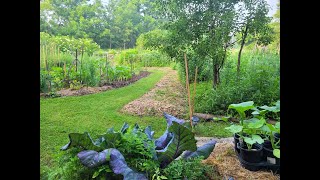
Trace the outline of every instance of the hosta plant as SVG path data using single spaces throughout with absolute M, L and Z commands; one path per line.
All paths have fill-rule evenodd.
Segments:
M 110 170 L 117 175 L 122 175 L 124 179 L 136 180 L 151 179 L 155 177 L 165 179 L 165 177 L 160 172 L 168 166 L 173 161 L 178 158 L 186 159 L 190 159 L 202 156 L 203 158 L 207 158 L 210 154 L 215 146 L 216 141 L 212 141 L 202 146 L 197 148 L 194 134 L 189 128 L 185 126 L 186 122 L 168 114 L 164 113 L 164 115 L 167 121 L 167 128 L 163 135 L 156 139 L 152 137 L 154 133 L 149 125 L 143 129 L 136 124 L 132 127 L 125 123 L 119 131 L 116 131 L 112 128 L 108 129 L 106 133 L 99 135 L 97 139 L 93 140 L 87 132 L 83 133 L 69 133 L 69 140 L 71 141 L 60 149 L 67 150 L 74 147 L 82 149 L 77 155 L 77 156 L 83 166 L 90 168 L 98 168 L 103 166 Z M 99 170 L 95 175 L 99 174 Z M 185 152 L 183 156 L 180 155 Z

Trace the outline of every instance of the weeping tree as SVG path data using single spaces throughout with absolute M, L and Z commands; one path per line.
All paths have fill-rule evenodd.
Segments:
M 201 59 L 210 58 L 213 66 L 213 87 L 216 88 L 219 83 L 220 71 L 226 58 L 228 48 L 234 43 L 229 42 L 236 31 L 236 27 L 234 19 L 236 14 L 235 9 L 235 4 L 239 1 L 235 0 L 157 0 L 157 3 L 164 17 L 167 18 L 167 23 L 165 27 L 174 35 L 176 46 L 180 46 L 180 50 L 186 52 L 188 48 L 191 48 Z
M 267 16 L 269 10 L 267 2 L 264 0 L 242 0 L 238 3 L 237 18 L 237 26 L 239 33 L 240 48 L 238 54 L 237 72 L 239 76 L 240 70 L 241 54 L 244 46 L 248 41 L 250 39 L 254 41 L 259 45 L 265 45 L 269 44 L 272 40 L 271 33 L 272 35 L 272 30 L 269 25 L 271 18 Z M 248 37 L 251 36 L 251 38 Z

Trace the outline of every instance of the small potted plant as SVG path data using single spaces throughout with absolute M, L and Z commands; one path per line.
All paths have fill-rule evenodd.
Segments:
M 268 134 L 269 132 L 269 137 L 270 145 L 264 145 L 263 149 L 264 151 L 264 158 L 268 163 L 273 164 L 280 165 L 280 138 L 276 137 L 275 134 L 279 134 L 280 136 L 280 122 L 278 122 L 274 125 L 267 123 L 266 125 L 269 129 Z
M 262 161 L 263 161 L 263 148 L 262 144 L 264 141 L 260 136 L 261 132 L 261 128 L 265 123 L 265 119 L 263 118 L 259 119 L 255 118 L 252 118 L 248 120 L 244 120 L 243 127 L 242 131 L 246 133 L 248 135 L 243 137 L 244 141 L 244 143 L 238 143 L 237 145 L 240 151 L 240 157 L 247 162 L 252 163 L 258 163 Z
M 229 127 L 225 128 L 234 134 L 234 147 L 237 152 L 239 152 L 239 150 L 237 146 L 237 143 L 240 142 L 242 143 L 243 141 L 243 137 L 247 135 L 243 132 L 242 133 L 243 122 L 246 118 L 246 111 L 251 109 L 254 108 L 254 102 L 252 101 L 246 101 L 248 102 L 244 102 L 236 104 L 230 104 L 228 108 L 228 112 L 231 109 L 233 109 L 237 111 L 240 117 L 239 118 L 240 125 L 232 125 Z M 242 138 L 240 138 L 241 136 Z

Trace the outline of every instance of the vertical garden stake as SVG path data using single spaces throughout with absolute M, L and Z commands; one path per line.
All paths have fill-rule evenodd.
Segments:
M 193 93 L 192 102 L 192 115 L 194 112 L 194 104 L 195 104 L 194 100 L 196 93 L 196 85 L 197 73 L 198 67 L 196 66 L 195 74 L 194 85 Z
M 76 60 L 75 58 L 76 64 L 76 73 L 77 71 L 77 60 L 78 62 L 77 55 L 77 48 L 76 50 Z
M 192 110 L 190 98 L 190 90 L 189 83 L 188 72 L 188 68 L 186 56 L 186 53 L 184 53 L 185 64 L 186 72 L 186 85 L 188 97 L 189 111 L 190 123 L 192 131 L 193 131 L 192 118 Z
M 82 44 L 81 54 L 80 67 L 80 82 L 82 85 L 81 73 L 82 75 L 82 65 L 83 57 L 84 49 L 83 51 L 83 46 Z

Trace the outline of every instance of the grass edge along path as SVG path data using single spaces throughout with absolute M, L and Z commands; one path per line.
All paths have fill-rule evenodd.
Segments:
M 157 128 L 155 132 L 158 137 L 166 128 L 165 118 L 145 117 L 132 116 L 120 113 L 119 111 L 124 105 L 148 92 L 163 76 L 165 72 L 154 70 L 152 74 L 128 86 L 121 88 L 94 94 L 79 96 L 74 96 L 40 100 L 40 169 L 42 172 L 44 166 L 50 167 L 55 166 L 55 162 L 53 160 L 55 152 L 56 154 L 62 146 L 69 142 L 68 135 L 69 133 L 74 132 L 82 133 L 88 131 L 94 140 L 95 136 L 96 135 L 104 133 L 108 128 L 114 127 L 116 131 L 121 128 L 124 122 L 127 122 L 130 126 L 137 122 L 141 126 L 145 126 L 150 125 Z

